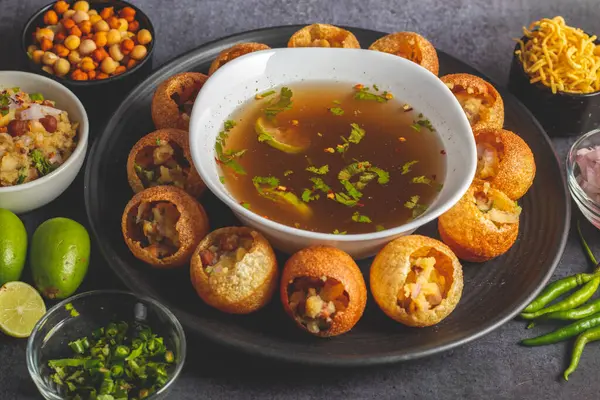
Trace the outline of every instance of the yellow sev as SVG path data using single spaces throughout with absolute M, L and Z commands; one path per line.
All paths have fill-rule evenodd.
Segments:
M 558 16 L 551 19 L 546 18 L 532 23 L 528 29 L 523 28 L 524 35 L 528 40 L 516 40 L 520 45 L 520 49 L 515 51 L 525 71 L 530 77 L 530 83 L 540 82 L 551 89 L 553 93 L 562 92 L 581 94 L 600 91 L 600 46 L 595 45 L 596 36 L 589 37 L 582 29 L 567 26 L 563 17 Z

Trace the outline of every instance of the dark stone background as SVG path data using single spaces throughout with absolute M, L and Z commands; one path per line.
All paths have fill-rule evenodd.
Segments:
M 284 367 L 262 360 L 250 360 L 199 340 L 192 340 L 187 365 L 168 399 L 180 400 L 201 398 L 254 399 L 277 398 L 313 399 L 326 397 L 337 398 L 501 399 L 598 398 L 600 359 L 600 346 L 591 344 L 586 350 L 578 370 L 567 384 L 559 378 L 568 361 L 570 344 L 528 349 L 515 344 L 526 335 L 523 322 L 512 321 L 475 342 L 437 356 L 389 367 L 347 370 L 333 369 Z M 514 43 L 511 38 L 521 36 L 521 26 L 539 18 L 563 15 L 570 25 L 578 26 L 589 32 L 598 31 L 598 12 L 594 0 L 423 0 L 419 1 L 365 0 L 332 1 L 290 0 L 177 0 L 134 0 L 149 16 L 155 24 L 158 39 L 154 56 L 156 66 L 207 41 L 246 30 L 285 24 L 322 22 L 388 31 L 414 30 L 422 34 L 442 50 L 460 58 L 502 84 L 506 83 Z M 0 336 L 0 400 L 27 400 L 40 398 L 26 370 L 25 357 L 25 341 Z M 44 4 L 47 0 L 0 0 L 0 70 L 25 68 L 19 49 L 21 27 L 31 14 Z M 566 250 L 553 279 L 585 270 L 587 266 L 573 228 Z M 95 264 L 91 270 L 83 289 L 121 287 L 116 277 L 106 266 Z M 585 221 L 584 231 L 596 254 L 600 254 L 600 234 Z M 557 153 L 563 159 L 573 139 L 553 139 Z M 77 182 L 61 199 L 80 196 L 81 182 Z M 26 221 L 30 232 L 39 221 L 33 217 Z M 63 205 L 54 205 L 49 213 L 59 215 Z M 72 217 L 84 222 L 86 216 L 76 213 Z M 574 205 L 574 219 L 581 216 Z

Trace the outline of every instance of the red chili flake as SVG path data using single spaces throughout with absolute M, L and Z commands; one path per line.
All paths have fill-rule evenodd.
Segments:
M 362 203 L 356 203 L 356 206 L 360 207 L 364 207 L 364 204 Z
M 404 137 L 400 137 L 397 139 L 401 142 L 405 142 L 406 140 L 406 138 Z
M 440 154 L 445 155 L 446 155 L 446 151 L 445 150 L 441 150 L 440 153 Z
M 396 148 L 395 151 L 397 153 L 401 153 L 402 150 L 400 148 Z
M 333 192 L 331 192 L 327 194 L 327 198 L 332 199 L 334 199 L 335 196 Z
M 364 88 L 364 85 L 362 84 L 357 84 L 353 87 L 357 90 L 360 90 Z

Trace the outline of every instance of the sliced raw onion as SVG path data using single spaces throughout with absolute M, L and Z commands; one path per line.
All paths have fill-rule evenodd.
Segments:
M 578 165 L 580 170 L 580 174 L 576 179 L 583 191 L 596 201 L 600 201 L 600 145 L 588 148 L 584 148 L 577 151 L 576 156 L 576 162 Z

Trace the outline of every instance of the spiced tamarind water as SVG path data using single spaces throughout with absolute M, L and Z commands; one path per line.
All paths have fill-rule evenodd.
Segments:
M 215 147 L 217 161 L 220 166 L 221 180 L 228 190 L 244 207 L 262 216 L 289 226 L 316 232 L 343 234 L 367 233 L 396 227 L 423 214 L 442 188 L 446 171 L 445 151 L 438 135 L 427 116 L 375 85 L 312 82 L 295 84 L 260 93 L 244 104 L 225 122 Z

